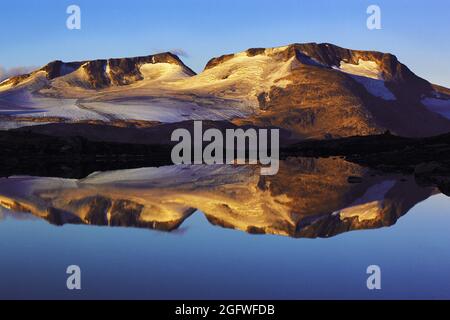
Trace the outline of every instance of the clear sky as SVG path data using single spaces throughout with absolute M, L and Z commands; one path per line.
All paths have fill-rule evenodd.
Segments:
M 200 71 L 211 57 L 244 50 L 253 47 L 273 47 L 298 42 L 330 42 L 347 48 L 374 50 L 393 53 L 419 75 L 435 83 L 450 86 L 450 0 L 444 0 L 264 0 L 109 0 L 1 0 L 0 5 L 0 67 L 7 68 L 43 65 L 52 60 L 78 60 L 145 55 L 158 52 L 175 50 L 186 53 L 181 57 L 193 70 Z M 82 14 L 82 30 L 67 30 L 66 25 L 66 8 L 72 4 L 80 5 Z M 382 29 L 369 31 L 366 26 L 367 8 L 371 4 L 378 4 L 381 9 Z

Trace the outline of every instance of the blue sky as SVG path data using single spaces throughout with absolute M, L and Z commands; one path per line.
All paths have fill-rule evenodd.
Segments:
M 7 68 L 23 66 L 40 66 L 57 59 L 66 61 L 143 55 L 170 50 L 181 50 L 187 53 L 182 59 L 196 71 L 200 71 L 211 57 L 244 50 L 251 47 L 270 47 L 299 42 L 330 42 L 347 48 L 375 50 L 393 53 L 419 75 L 433 82 L 450 87 L 450 0 L 341 0 L 276 0 L 221 0 L 154 1 L 150 0 L 70 0 L 5 0 L 0 2 L 0 66 Z M 381 6 L 382 20 L 382 30 L 367 30 L 366 25 L 366 9 L 371 3 Z M 72 4 L 80 5 L 82 13 L 82 30 L 68 30 L 66 26 L 66 8 Z

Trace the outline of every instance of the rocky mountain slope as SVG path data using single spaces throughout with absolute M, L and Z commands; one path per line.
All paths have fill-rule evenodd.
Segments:
M 65 63 L 57 61 L 29 74 L 5 80 L 0 85 L 0 128 L 7 129 L 29 126 L 31 130 L 43 130 L 31 126 L 64 123 L 70 133 L 70 124 L 108 125 L 126 127 L 147 127 L 157 124 L 171 124 L 192 120 L 227 121 L 237 125 L 275 126 L 289 130 L 297 138 L 324 138 L 374 134 L 389 130 L 395 134 L 407 136 L 430 136 L 450 131 L 450 94 L 448 89 L 434 85 L 417 76 L 394 56 L 386 53 L 345 49 L 331 44 L 308 43 L 268 49 L 258 48 L 210 59 L 202 73 L 196 74 L 175 55 L 166 53 L 143 57 Z

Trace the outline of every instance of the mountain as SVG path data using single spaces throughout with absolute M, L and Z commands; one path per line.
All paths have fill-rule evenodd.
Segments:
M 260 176 L 257 166 L 202 165 L 194 166 L 168 166 L 156 168 L 145 168 L 94 173 L 82 179 L 70 179 L 17 176 L 0 179 L 0 206 L 19 213 L 28 213 L 58 225 L 70 223 L 96 225 L 137 227 L 171 231 L 177 229 L 195 211 L 200 210 L 211 224 L 252 233 L 271 234 L 294 237 L 330 237 L 347 231 L 377 228 L 393 225 L 414 206 L 439 191 L 432 187 L 419 188 L 413 177 L 395 174 L 386 176 L 374 175 L 372 171 L 338 158 L 319 159 L 309 158 L 292 158 L 281 162 L 279 174 L 272 176 Z M 348 183 L 348 176 L 360 176 L 362 181 L 356 184 Z
M 29 74 L 22 75 L 7 79 L 0 84 L 0 88 L 9 89 L 16 89 L 24 86 L 31 91 L 38 91 L 49 86 L 54 86 L 56 89 L 65 84 L 69 87 L 78 87 L 88 89 L 101 89 L 112 86 L 121 86 L 128 85 L 143 80 L 148 76 L 159 77 L 164 77 L 173 76 L 176 72 L 180 76 L 192 76 L 196 73 L 183 64 L 183 63 L 177 56 L 170 53 L 161 53 L 161 54 L 139 57 L 129 58 L 75 62 L 66 63 L 61 61 L 54 61 L 35 71 Z M 148 73 L 154 71 L 149 75 Z
M 234 125 L 273 126 L 288 130 L 297 139 L 339 137 L 376 134 L 388 130 L 395 134 L 406 136 L 430 136 L 450 131 L 450 90 L 433 84 L 417 76 L 393 55 L 386 53 L 345 49 L 331 44 L 306 43 L 274 48 L 256 48 L 211 59 L 201 73 L 196 74 L 171 52 L 143 57 L 75 62 L 66 63 L 55 61 L 29 74 L 8 79 L 0 84 L 0 128 L 7 129 L 26 127 L 30 130 L 50 132 L 55 124 L 64 124 L 67 132 L 80 132 L 76 125 L 106 125 L 126 127 L 151 127 L 158 123 L 162 129 L 166 125 L 192 120 L 224 121 Z

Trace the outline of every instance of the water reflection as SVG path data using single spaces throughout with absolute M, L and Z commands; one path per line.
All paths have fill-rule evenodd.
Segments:
M 355 164 L 336 158 L 317 159 L 309 158 L 291 158 L 281 162 L 279 173 L 274 176 L 261 176 L 257 166 L 206 165 L 190 166 L 170 166 L 94 173 L 81 180 L 38 177 L 13 177 L 0 179 L 0 205 L 18 214 L 26 212 L 56 225 L 71 224 L 86 224 L 106 226 L 120 226 L 146 228 L 168 231 L 178 230 L 185 220 L 196 210 L 202 211 L 211 224 L 252 233 L 314 238 L 319 237 L 329 237 L 352 230 L 379 228 L 392 225 L 415 205 L 438 192 L 436 188 L 418 186 L 413 177 L 398 175 L 381 175 Z

